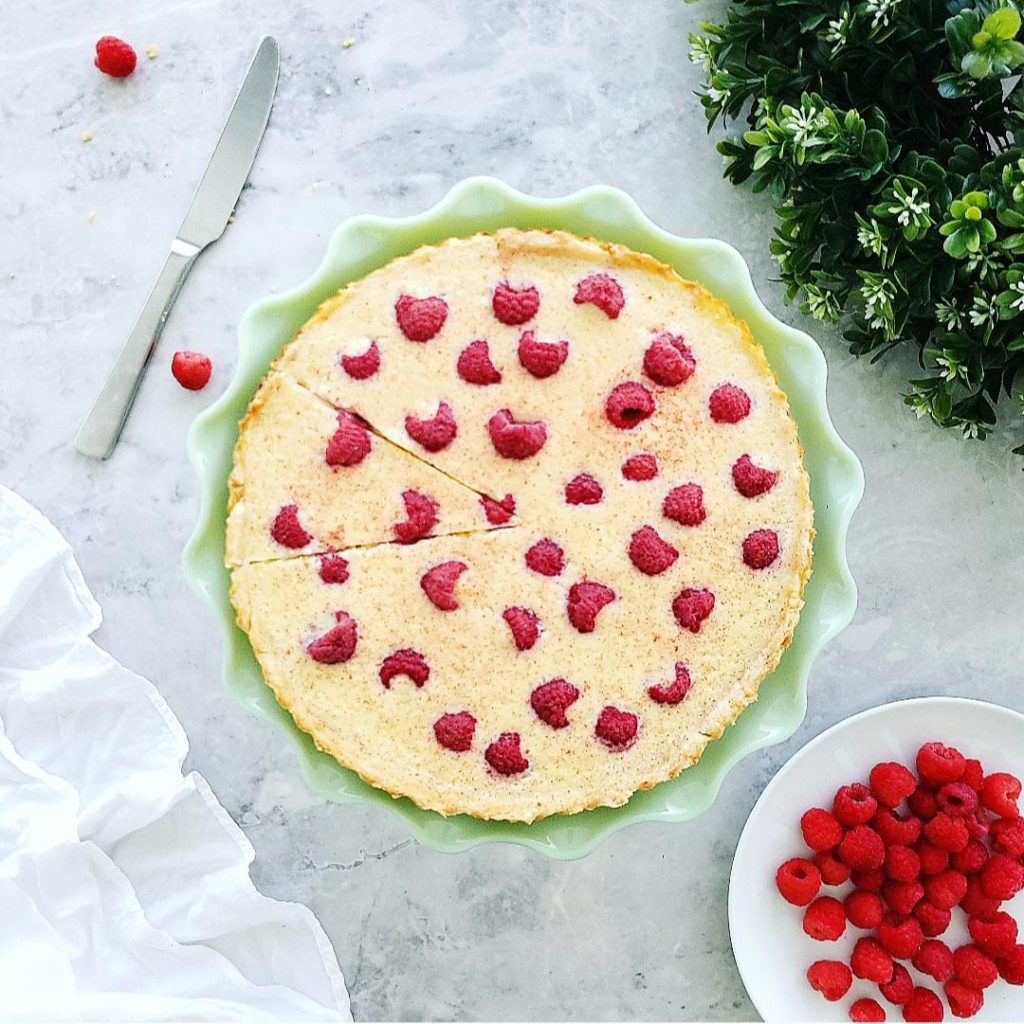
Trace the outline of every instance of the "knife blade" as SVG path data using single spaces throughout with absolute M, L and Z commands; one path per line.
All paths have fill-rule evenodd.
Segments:
M 153 351 L 180 288 L 199 253 L 222 236 L 252 167 L 269 118 L 278 78 L 280 56 L 277 41 L 268 35 L 260 42 L 216 146 L 159 275 L 99 395 L 75 441 L 76 448 L 85 455 L 102 461 L 110 456 L 120 436 Z

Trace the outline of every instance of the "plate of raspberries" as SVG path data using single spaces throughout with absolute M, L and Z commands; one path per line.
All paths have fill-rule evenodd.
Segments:
M 969 699 L 937 697 L 895 702 L 862 712 L 825 731 L 791 758 L 766 787 L 748 819 L 736 850 L 730 884 L 729 917 L 733 951 L 748 994 L 764 1020 L 940 1021 L 949 1019 L 1024 1020 L 1024 933 L 1017 935 L 1024 917 L 1024 825 L 1020 803 L 1024 773 L 1024 716 L 1007 708 Z

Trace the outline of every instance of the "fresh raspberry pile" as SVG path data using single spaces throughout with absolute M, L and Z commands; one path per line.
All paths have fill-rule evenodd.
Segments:
M 851 1021 L 885 1021 L 884 1007 L 872 994 L 899 1009 L 905 1021 L 942 1021 L 946 1010 L 938 987 L 954 1017 L 971 1018 L 984 1006 L 984 991 L 999 980 L 1024 986 L 1024 944 L 1018 943 L 1018 923 L 1001 906 L 1024 888 L 1024 825 L 1017 802 L 1023 787 L 1016 777 L 1002 772 L 986 774 L 980 762 L 936 741 L 921 746 L 912 769 L 896 762 L 880 762 L 871 769 L 867 784 L 856 782 L 839 788 L 830 808 L 810 808 L 800 819 L 801 834 L 812 855 L 789 859 L 776 870 L 776 885 L 784 900 L 803 909 L 803 931 L 816 941 L 835 942 L 845 934 L 848 925 L 867 933 L 857 938 L 848 964 L 835 957 L 816 961 L 806 972 L 811 987 L 833 1002 L 844 998 L 858 979 L 872 986 L 848 1007 Z M 964 915 L 971 942 L 954 948 L 942 940 L 957 908 Z M 835 896 L 821 894 L 822 887 L 849 884 L 848 890 Z

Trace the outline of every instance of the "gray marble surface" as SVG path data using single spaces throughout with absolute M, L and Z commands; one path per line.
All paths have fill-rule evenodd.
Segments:
M 754 1016 L 731 957 L 726 917 L 727 876 L 740 829 L 761 788 L 780 764 L 818 731 L 853 712 L 895 697 L 963 693 L 1021 706 L 1024 473 L 1003 439 L 969 445 L 914 421 L 897 395 L 913 360 L 894 357 L 878 369 L 852 359 L 834 337 L 821 337 L 830 367 L 829 396 L 837 427 L 865 462 L 867 492 L 850 537 L 850 560 L 862 594 L 856 621 L 822 656 L 812 672 L 808 720 L 790 742 L 748 758 L 731 773 L 714 808 L 690 825 L 643 825 L 619 834 L 581 863 L 554 863 L 518 848 L 489 847 L 455 857 L 418 849 L 395 819 L 375 808 L 332 806 L 307 791 L 285 738 L 241 713 L 220 686 L 220 638 L 204 607 L 183 584 L 178 559 L 196 515 L 196 482 L 183 454 L 188 424 L 230 378 L 238 317 L 257 297 L 300 281 L 317 263 L 331 228 L 351 213 L 418 213 L 471 173 L 492 173 L 527 191 L 553 196 L 596 181 L 619 185 L 669 231 L 726 238 L 745 254 L 764 298 L 785 320 L 801 323 L 781 302 L 766 249 L 773 220 L 764 202 L 725 183 L 696 98 L 697 72 L 686 60 L 686 33 L 722 4 L 651 0 L 338 0 L 333 1 L 176 0 L 6 0 L 0 69 L 0 480 L 38 505 L 70 539 L 107 618 L 97 639 L 123 662 L 156 682 L 192 739 L 191 759 L 256 845 L 254 876 L 266 893 L 310 904 L 335 944 L 358 1018 L 609 1018 L 746 1019 Z M 110 462 L 99 466 L 75 454 L 70 443 L 149 287 L 214 141 L 259 34 L 280 38 L 284 64 L 275 112 L 235 223 L 201 261 L 180 298 L 121 445 Z M 107 31 L 160 51 L 124 83 L 106 80 L 91 67 L 92 44 Z M 214 383 L 198 396 L 179 389 L 169 374 L 170 353 L 190 346 L 212 354 Z

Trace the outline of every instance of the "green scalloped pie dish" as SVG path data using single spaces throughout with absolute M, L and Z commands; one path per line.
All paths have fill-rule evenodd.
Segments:
M 400 816 L 419 843 L 439 851 L 463 851 L 485 842 L 512 842 L 562 860 L 582 857 L 619 829 L 641 821 L 683 822 L 710 807 L 728 770 L 747 754 L 790 737 L 805 717 L 808 677 L 815 655 L 853 618 L 857 590 L 847 565 L 845 548 L 849 522 L 864 490 L 861 464 L 836 433 L 826 407 L 826 363 L 812 338 L 774 318 L 757 297 L 745 262 L 736 250 L 721 241 L 675 237 L 655 226 L 623 191 L 598 185 L 561 198 L 544 199 L 527 196 L 492 178 L 474 178 L 461 182 L 437 205 L 418 216 L 396 219 L 366 215 L 347 220 L 334 232 L 321 265 L 307 281 L 290 291 L 261 300 L 247 311 L 239 326 L 239 357 L 233 379 L 224 394 L 197 418 L 188 437 L 188 454 L 200 480 L 200 520 L 184 552 L 185 578 L 214 612 L 224 631 L 224 678 L 228 689 L 247 711 L 278 726 L 292 742 L 311 788 L 331 801 L 375 803 Z M 623 806 L 546 818 L 530 824 L 478 820 L 464 815 L 445 817 L 371 787 L 316 746 L 278 703 L 262 676 L 245 634 L 236 626 L 223 559 L 228 480 L 239 421 L 272 361 L 322 301 L 342 287 L 421 245 L 506 227 L 559 229 L 625 245 L 672 265 L 682 277 L 702 283 L 751 327 L 787 395 L 805 453 L 815 511 L 813 570 L 795 635 L 776 670 L 762 683 L 758 698 L 717 741 L 711 742 L 698 762 L 672 780 L 636 794 Z

